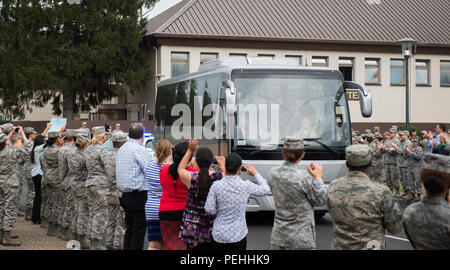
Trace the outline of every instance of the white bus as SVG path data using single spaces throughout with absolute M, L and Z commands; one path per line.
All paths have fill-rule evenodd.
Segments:
M 306 156 L 299 166 L 305 167 L 311 162 L 322 164 L 324 168 L 324 182 L 328 183 L 336 178 L 346 175 L 347 171 L 345 164 L 345 147 L 352 143 L 351 124 L 346 89 L 357 89 L 360 97 L 361 111 L 364 117 L 370 117 L 372 113 L 372 99 L 370 93 L 362 86 L 354 82 L 345 82 L 339 70 L 328 68 L 301 66 L 287 59 L 247 58 L 226 58 L 215 60 L 202 64 L 197 72 L 182 75 L 160 82 L 158 86 L 155 116 L 154 136 L 156 141 L 162 138 L 168 139 L 174 144 L 193 138 L 199 139 L 200 146 L 207 146 L 217 155 L 225 156 L 231 152 L 237 152 L 243 159 L 243 163 L 254 165 L 263 177 L 267 177 L 271 168 L 281 164 L 282 137 L 294 135 L 304 138 Z M 193 127 L 185 126 L 189 135 L 182 138 L 174 135 L 174 125 L 179 125 L 179 120 L 182 114 L 176 104 L 185 104 L 183 108 L 189 108 Z M 272 195 L 262 197 L 250 197 L 246 211 L 274 211 L 274 201 Z M 195 129 L 213 122 L 212 126 L 218 135 L 206 139 Z M 255 121 L 264 126 L 270 135 L 277 134 L 270 138 L 259 136 L 261 132 L 261 125 L 255 125 Z M 252 118 L 250 108 L 264 108 L 268 108 Z M 316 208 L 316 215 L 321 216 L 326 213 L 326 206 Z M 203 110 L 211 103 L 213 111 Z M 251 179 L 243 172 L 241 178 Z M 198 121 L 198 116 L 206 115 Z

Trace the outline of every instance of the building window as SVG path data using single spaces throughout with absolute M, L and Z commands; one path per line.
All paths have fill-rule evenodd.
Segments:
M 302 65 L 302 56 L 294 55 L 286 55 L 285 58 L 291 60 L 297 64 L 300 65 Z
M 390 62 L 390 79 L 391 85 L 405 85 L 405 80 L 406 74 L 405 70 L 404 59 L 391 59 Z
M 416 85 L 420 86 L 421 85 L 429 85 L 429 65 L 430 61 L 428 60 L 416 60 L 415 64 L 416 72 Z
M 229 56 L 232 57 L 247 57 L 247 54 L 239 53 L 230 53 Z
M 378 58 L 366 58 L 365 61 L 365 84 L 380 84 L 380 59 Z
M 353 66 L 354 58 L 348 58 L 342 57 L 340 58 L 339 59 L 339 69 L 343 76 L 345 81 L 353 81 Z
M 171 65 L 172 77 L 188 73 L 189 71 L 188 67 L 189 65 L 189 53 L 185 52 L 172 52 L 171 57 Z
M 312 66 L 328 67 L 328 57 L 322 56 L 313 56 L 312 59 Z
M 450 61 L 442 61 L 444 60 L 440 61 L 440 85 L 443 86 L 450 86 Z
M 275 55 L 271 54 L 258 54 L 258 57 L 263 58 L 271 58 L 271 59 L 275 57 Z
M 215 60 L 218 58 L 218 53 L 201 53 L 200 58 L 200 64 L 202 64 L 210 61 Z

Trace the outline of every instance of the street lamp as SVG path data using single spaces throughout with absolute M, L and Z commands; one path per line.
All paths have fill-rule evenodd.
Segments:
M 409 61 L 410 57 L 414 56 L 415 52 L 415 46 L 417 42 L 413 39 L 409 38 L 404 38 L 398 41 L 399 42 L 400 42 L 402 46 L 402 53 L 405 59 L 406 69 L 406 128 L 409 132 L 409 120 L 410 116 L 409 97 L 410 92 L 409 85 Z

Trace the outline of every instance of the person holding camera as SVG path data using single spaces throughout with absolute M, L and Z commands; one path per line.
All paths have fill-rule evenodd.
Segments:
M 225 164 L 226 174 L 221 180 L 217 181 L 212 185 L 208 194 L 204 209 L 207 214 L 216 215 L 213 225 L 212 235 L 214 241 L 213 248 L 217 250 L 246 250 L 248 229 L 245 215 L 247 203 L 249 196 L 262 196 L 270 194 L 270 188 L 267 182 L 252 165 L 242 165 L 242 159 L 237 153 L 231 153 L 226 157 Z M 248 180 L 244 180 L 239 176 L 241 172 L 243 166 L 248 174 L 256 178 L 256 184 Z
M 314 210 L 314 206 L 320 206 L 325 204 L 325 198 L 327 189 L 322 180 L 323 173 L 323 169 L 321 165 L 311 163 L 307 168 L 307 171 L 299 168 L 298 165 L 305 155 L 303 141 L 301 138 L 293 137 L 285 137 L 282 155 L 285 162 L 280 166 L 271 169 L 269 176 L 269 183 L 275 203 L 275 215 L 274 224 L 271 237 L 271 249 L 276 250 L 299 249 L 316 249 L 315 237 L 316 235 L 315 229 Z

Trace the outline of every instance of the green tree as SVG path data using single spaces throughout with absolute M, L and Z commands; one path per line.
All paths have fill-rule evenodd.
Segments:
M 53 113 L 72 119 L 79 110 L 88 110 L 99 105 L 104 101 L 121 94 L 128 90 L 133 93 L 146 85 L 151 78 L 151 69 L 145 56 L 145 44 L 144 39 L 147 20 L 139 18 L 139 11 L 143 6 L 150 7 L 157 1 L 153 0 L 110 0 L 106 1 L 96 0 L 63 1 L 51 0 L 2 0 L 0 4 L 0 99 L 2 103 L 0 109 L 3 113 L 23 118 L 26 110 L 31 111 L 33 106 L 43 107 L 51 101 Z

